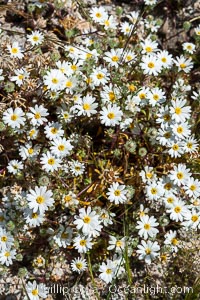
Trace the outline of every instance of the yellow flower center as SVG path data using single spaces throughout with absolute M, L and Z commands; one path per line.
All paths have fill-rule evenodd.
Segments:
M 97 12 L 96 15 L 97 18 L 101 18 L 102 14 L 99 12 Z
M 41 114 L 39 112 L 35 113 L 35 117 L 34 115 L 35 119 L 40 119 L 41 118 Z
M 86 246 L 86 240 L 81 240 L 80 243 L 81 246 Z
M 172 184 L 171 183 L 167 183 L 164 185 L 164 189 L 169 190 L 172 188 Z
M 179 146 L 176 144 L 175 143 L 172 147 L 172 148 L 174 151 L 178 151 L 179 150 Z
M 190 150 L 191 149 L 193 145 L 190 141 L 189 143 L 188 141 L 187 146 Z
M 178 244 L 178 240 L 175 238 L 174 237 L 171 241 L 171 243 L 175 246 Z
M 144 223 L 144 228 L 145 230 L 149 230 L 151 228 L 150 224 L 146 223 L 145 225 Z
M 114 62 L 118 62 L 119 61 L 119 57 L 115 55 L 115 56 L 112 57 L 112 61 Z
M 180 125 L 178 128 L 177 126 L 177 133 L 181 134 L 182 132 L 183 134 L 183 129 Z
M 179 179 L 183 179 L 184 176 L 182 172 L 178 172 L 177 175 L 178 180 Z
M 102 73 L 98 73 L 96 76 L 98 80 L 99 78 L 99 80 L 104 78 L 104 75 Z
M 171 118 L 169 114 L 167 114 L 163 116 L 163 119 L 166 121 L 170 121 Z
M 153 98 L 156 102 L 157 101 L 159 100 L 159 95 L 155 94 L 154 93 Z
M 91 222 L 91 218 L 89 216 L 85 216 L 83 219 L 83 222 L 87 224 L 89 224 Z
M 168 62 L 166 61 L 168 60 L 164 57 L 160 60 L 164 63 Z
M 50 130 L 52 134 L 56 134 L 58 131 L 58 129 L 53 127 L 54 128 L 50 128 L 52 129 Z
M 193 215 L 191 218 L 192 221 L 194 222 L 198 221 L 199 217 L 198 215 Z
M 20 74 L 19 76 L 18 74 L 18 79 L 21 80 L 23 80 L 24 76 L 25 75 Z
M 110 24 L 109 20 L 105 20 L 104 23 L 106 26 L 109 26 Z
M 13 121 L 16 121 L 18 118 L 19 117 L 15 114 L 14 113 L 11 117 L 12 122 Z
M 2 242 L 6 242 L 7 241 L 7 237 L 6 236 L 2 236 L 1 239 Z
M 122 247 L 123 244 L 122 241 L 118 240 L 116 243 L 116 247 Z
M 168 203 L 173 203 L 174 201 L 175 200 L 171 197 L 168 197 L 167 200 Z
M 43 262 L 42 258 L 37 258 L 36 261 L 38 264 L 44 263 Z
M 151 192 L 153 195 L 157 194 L 157 189 L 156 188 L 152 188 L 151 191 Z
M 77 262 L 79 263 L 76 263 L 76 267 L 79 269 L 82 269 L 83 265 L 81 262 Z
M 147 178 L 151 179 L 153 176 L 153 174 L 149 172 L 147 172 L 146 175 Z
M 115 190 L 114 193 L 115 196 L 120 196 L 121 192 L 120 190 Z
M 171 133 L 170 132 L 166 132 L 165 134 L 164 132 L 164 136 L 167 140 L 168 139 L 171 137 Z
M 55 159 L 54 158 L 50 158 L 49 160 L 48 158 L 48 164 L 50 165 L 54 165 L 55 163 Z
M 39 196 L 36 198 L 36 202 L 39 204 L 40 204 L 44 203 L 45 199 L 43 198 L 45 197 Z
M 65 85 L 66 87 L 71 88 L 73 84 L 72 83 L 71 81 L 67 81 Z
M 70 202 L 72 200 L 72 196 L 68 195 L 67 194 L 64 198 L 65 203 L 66 202 Z
M 32 294 L 33 296 L 37 296 L 38 295 L 38 291 L 39 290 L 36 289 L 32 290 Z
M 86 103 L 83 104 L 83 109 L 86 110 L 90 110 L 91 108 L 90 104 Z
M 66 239 L 68 236 L 68 234 L 64 232 L 61 234 L 61 238 L 64 239 Z
M 108 113 L 107 117 L 110 119 L 114 119 L 115 118 L 115 114 L 111 112 L 109 113 Z
M 19 52 L 18 48 L 12 48 L 11 51 L 13 54 L 17 54 Z
M 57 78 L 52 78 L 52 82 L 53 84 L 57 84 L 59 82 Z
M 38 214 L 36 213 L 32 213 L 32 219 L 37 219 L 38 218 Z M 36 201 L 37 201 L 37 200 L 36 199 Z
M 140 93 L 139 96 L 140 99 L 145 99 L 146 98 L 146 94 L 144 93 Z
M 174 210 L 176 213 L 180 213 L 182 209 L 181 208 L 180 206 L 176 206 L 174 209 Z
M 176 107 L 175 109 L 175 113 L 178 115 L 181 114 L 182 111 L 180 107 Z
M 64 151 L 65 150 L 65 146 L 62 144 L 58 146 L 58 150 L 60 151 Z
M 145 251 L 145 252 L 147 255 L 151 254 L 151 249 L 150 248 L 146 248 Z
M 29 148 L 28 151 L 29 154 L 33 154 L 34 150 L 31 148 Z
M 111 274 L 112 273 L 112 269 L 106 269 L 106 274 Z
M 34 42 L 37 42 L 39 39 L 39 37 L 37 36 L 33 36 L 32 38 Z
M 180 66 L 181 69 L 183 69 L 187 66 L 186 65 L 185 63 L 181 63 Z
M 29 133 L 30 137 L 32 137 L 35 133 L 36 132 L 33 128 Z
M 108 93 L 109 96 L 109 100 L 112 102 L 114 102 L 116 98 L 114 92 L 112 92 L 112 91 Z
M 134 92 L 136 89 L 136 87 L 132 84 L 131 83 L 128 87 L 128 89 L 132 92 Z
M 156 65 L 152 62 L 149 62 L 148 65 L 149 68 L 154 68 L 155 66 Z
M 71 68 L 74 72 L 75 71 L 77 70 L 77 66 L 76 65 L 72 65 Z
M 131 55 L 127 55 L 126 58 L 127 62 L 128 61 L 132 60 L 132 56 Z
M 92 54 L 91 53 L 87 53 L 86 55 L 86 59 L 88 59 L 92 57 Z
M 195 185 L 191 185 L 190 188 L 191 191 L 195 191 L 196 190 L 196 186 Z
M 145 48 L 146 52 L 150 53 L 148 52 L 152 52 L 152 47 L 148 46 Z

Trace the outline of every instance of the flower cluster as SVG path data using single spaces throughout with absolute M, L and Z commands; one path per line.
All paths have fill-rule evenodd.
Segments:
M 198 159 L 198 142 L 195 110 L 200 98 L 199 93 L 189 80 L 195 65 L 195 55 L 199 43 L 200 27 L 194 28 L 193 38 L 196 42 L 183 41 L 180 55 L 161 45 L 159 38 L 160 20 L 145 15 L 141 7 L 128 13 L 124 20 L 117 11 L 111 13 L 102 6 L 88 9 L 88 17 L 91 27 L 63 41 L 43 30 L 37 29 L 28 34 L 24 33 L 24 41 L 19 41 L 2 39 L 1 53 L 10 64 L 2 64 L 0 71 L 0 84 L 2 84 L 3 108 L 1 112 L 2 119 L 0 130 L 5 137 L 2 141 L 4 159 L 1 172 L 5 185 L 2 189 L 2 199 L 0 209 L 0 264 L 7 270 L 18 262 L 26 259 L 26 252 L 34 249 L 31 260 L 32 272 L 26 271 L 26 296 L 33 300 L 47 297 L 48 290 L 45 284 L 29 280 L 30 275 L 40 275 L 45 283 L 51 276 L 52 280 L 63 280 L 65 272 L 58 271 L 54 274 L 50 266 L 56 257 L 57 262 L 67 261 L 70 267 L 69 272 L 80 274 L 90 274 L 94 279 L 94 274 L 107 284 L 118 278 L 132 277 L 130 268 L 140 260 L 145 265 L 160 261 L 164 254 L 176 255 L 182 246 L 180 229 L 190 233 L 200 229 L 200 182 L 197 177 L 198 171 L 195 164 Z M 144 0 L 144 9 L 150 12 L 158 1 Z M 42 9 L 41 3 L 37 9 Z

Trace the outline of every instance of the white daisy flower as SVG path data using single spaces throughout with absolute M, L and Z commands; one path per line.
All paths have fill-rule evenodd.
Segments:
M 64 138 L 58 137 L 60 138 L 56 138 L 52 143 L 51 148 L 50 146 L 51 153 L 57 157 L 64 157 L 70 154 L 70 153 L 73 148 L 73 147 L 69 141 Z
M 44 35 L 40 32 L 36 30 L 37 31 L 33 31 L 30 35 L 27 36 L 27 41 L 31 43 L 32 46 L 38 45 L 42 43 L 44 38 Z
M 27 195 L 27 199 L 29 208 L 33 210 L 33 213 L 37 213 L 38 209 L 41 214 L 42 214 L 50 207 L 54 204 L 54 199 L 52 198 L 53 194 L 51 190 L 47 190 L 47 188 L 46 186 L 42 186 L 40 187 L 36 186 L 34 190 L 32 189 L 30 189 L 28 194 Z
M 127 200 L 127 192 L 126 187 L 125 185 L 121 185 L 117 182 L 115 182 L 108 188 L 108 192 L 106 194 L 110 202 L 114 202 L 114 204 L 116 204 L 125 203 Z
M 185 120 L 189 119 L 191 114 L 191 107 L 189 106 L 185 106 L 185 105 L 187 101 L 182 99 L 175 99 L 177 100 L 172 100 L 171 104 L 173 105 L 170 108 L 170 112 L 172 116 L 172 119 L 176 121 L 177 122 L 185 122 Z
M 46 298 L 48 294 L 48 289 L 43 283 L 37 284 L 35 280 L 32 282 L 29 281 L 25 286 L 26 291 L 30 300 L 38 300 L 42 298 L 42 299 L 46 299 Z
M 190 210 L 186 213 L 184 215 L 184 221 L 180 224 L 187 228 L 187 230 L 192 229 L 197 230 L 197 228 L 200 228 L 200 211 L 198 211 L 194 208 L 192 208 L 191 212 Z
M 140 221 L 137 221 L 137 225 L 136 228 L 139 229 L 139 233 L 138 231 L 139 236 L 144 238 L 145 240 L 149 238 L 147 237 L 155 237 L 159 231 L 157 228 L 154 228 L 159 225 L 159 224 L 154 217 L 154 216 L 149 217 L 148 215 L 145 215 L 140 217 Z
M 108 19 L 108 15 L 106 11 L 103 6 L 98 7 L 100 8 L 97 7 L 93 7 L 90 11 L 90 15 L 93 20 L 98 23 L 102 23 L 104 20 Z
M 47 138 L 51 140 L 52 140 L 62 137 L 64 134 L 64 130 L 62 129 L 62 125 L 60 123 L 56 122 L 49 122 L 44 128 L 44 132 Z
M 40 163 L 42 164 L 42 169 L 46 171 L 47 172 L 52 172 L 57 170 L 59 170 L 57 169 L 61 167 L 61 162 L 63 162 L 59 158 L 54 156 L 50 151 L 47 151 L 47 153 L 43 153 L 40 159 Z
M 23 170 L 24 167 L 22 162 L 21 162 L 17 160 L 11 160 L 8 164 L 7 168 L 9 173 L 16 174 L 21 170 Z
M 186 205 L 182 200 L 176 199 L 173 203 L 171 207 L 168 210 L 167 208 L 167 213 L 168 213 L 171 215 L 169 216 L 171 220 L 173 220 L 177 222 L 181 221 L 182 223 L 184 215 L 188 214 L 189 211 L 187 206 Z
M 53 91 L 58 91 L 63 89 L 63 85 L 65 80 L 65 76 L 64 75 L 60 70 L 56 69 L 51 69 L 51 70 L 47 72 L 47 73 L 44 77 L 44 85 L 48 87 L 46 88 L 49 89 Z
M 165 245 L 169 245 L 170 247 L 170 249 L 171 251 L 176 253 L 178 251 L 178 247 L 180 244 L 177 238 L 176 239 L 177 232 L 175 231 L 170 230 L 170 231 L 166 233 L 164 237 L 165 237 L 164 245 L 165 243 Z
M 64 207 L 76 206 L 79 202 L 77 199 L 76 193 L 75 195 L 72 191 L 67 192 L 69 193 L 63 195 L 62 198 L 61 203 L 62 203 Z
M 11 57 L 18 58 L 20 59 L 24 57 L 23 51 L 21 47 L 18 42 L 13 42 L 13 44 L 11 45 L 7 45 L 7 50 L 8 48 Z
M 143 70 L 144 75 L 145 74 L 157 76 L 160 73 L 162 64 L 158 61 L 157 56 L 153 55 L 147 55 L 142 57 L 142 63 L 141 61 L 140 65 Z
M 106 261 L 108 262 L 103 262 L 99 269 L 100 274 L 99 277 L 108 284 L 108 283 L 112 282 L 113 278 L 115 277 L 116 271 L 116 266 L 113 261 L 109 260 Z
M 126 237 L 121 238 L 123 239 L 118 239 L 114 236 L 110 236 L 109 245 L 107 248 L 107 250 L 111 250 L 115 249 L 116 253 L 117 252 L 123 253 L 121 252 L 125 249 L 125 245 Z
M 195 50 L 195 46 L 196 48 L 195 44 L 186 42 L 184 43 L 183 43 L 182 47 L 183 45 L 183 50 L 185 50 L 187 52 L 191 54 L 193 54 Z
M 75 248 L 80 253 L 85 253 L 89 250 L 92 249 L 93 244 L 92 243 L 92 239 L 90 237 L 86 237 L 78 235 L 78 236 L 74 238 L 74 244 L 73 244 Z
M 85 259 L 83 258 L 74 258 L 76 259 L 72 260 L 71 265 L 71 267 L 74 272 L 78 272 L 79 274 L 87 269 L 87 263 Z
M 39 226 L 44 222 L 45 218 L 45 216 L 43 212 L 42 213 L 38 210 L 37 212 L 33 212 L 33 210 L 28 208 L 24 211 L 24 218 L 26 223 L 31 227 L 35 227 Z
M 90 76 L 94 85 L 97 86 L 101 85 L 105 85 L 108 81 L 109 77 L 108 78 L 109 74 L 106 68 L 98 67 L 96 68 L 95 68 Z
M 43 124 L 43 123 L 48 121 L 46 117 L 47 116 L 49 115 L 48 110 L 42 105 L 38 106 L 36 103 L 35 107 L 29 107 L 29 110 L 32 112 L 29 112 L 26 114 L 30 121 L 33 126 L 39 126 Z
M 174 62 L 177 67 L 178 67 L 178 71 L 184 71 L 185 73 L 189 73 L 193 67 L 193 63 L 191 58 L 185 58 L 182 54 L 180 57 L 176 57 L 176 59 L 174 59 Z
M 74 223 L 76 226 L 78 230 L 82 230 L 83 234 L 86 235 L 95 237 L 99 235 L 102 228 L 102 225 L 100 225 L 99 217 L 96 213 L 95 211 L 92 211 L 90 205 L 87 209 L 83 208 L 79 209 L 79 216 L 75 216 L 75 220 Z
M 53 239 L 58 246 L 61 247 L 65 248 L 70 245 L 72 240 L 72 236 L 73 230 L 69 227 L 68 226 L 65 230 L 64 228 L 60 230 L 59 231 L 54 237 L 53 235 Z
M 107 107 L 103 107 L 101 111 L 100 112 L 100 117 L 101 123 L 105 125 L 106 126 L 112 126 L 119 125 L 119 124 L 122 119 L 123 112 L 121 110 L 116 104 L 111 105 L 110 103 Z
M 104 53 L 105 56 L 103 58 L 107 63 L 108 61 L 108 66 L 114 67 L 118 67 L 120 62 L 120 60 L 123 50 L 123 48 L 119 48 L 117 49 L 111 49 L 111 50 Z
M 190 170 L 191 169 L 187 169 L 185 164 L 181 164 L 181 163 L 176 166 L 174 166 L 174 170 L 171 170 L 169 176 L 170 180 L 179 186 L 183 185 L 181 184 L 185 185 L 190 178 L 191 175 Z
M 4 111 L 2 119 L 4 123 L 8 125 L 12 128 L 20 128 L 20 126 L 25 124 L 25 119 L 24 115 L 25 115 L 22 109 L 18 107 L 14 109 L 13 108 L 9 108 L 5 111 Z
M 8 266 L 13 264 L 13 261 L 12 260 L 16 258 L 16 251 L 15 249 L 11 250 L 10 248 L 6 248 L 8 249 L 1 250 L 0 255 L 0 263 L 4 265 Z
M 16 82 L 17 85 L 20 86 L 23 84 L 24 80 L 26 80 L 29 76 L 30 73 L 28 72 L 23 68 L 15 70 L 14 71 L 15 75 L 16 74 L 15 76 L 11 76 L 10 80 Z
M 159 246 L 157 241 L 153 242 L 148 240 L 148 241 L 141 240 L 141 245 L 138 245 L 138 250 L 135 251 L 139 254 L 139 259 L 142 260 L 144 259 L 147 264 L 151 264 L 152 260 L 154 260 L 159 254 L 160 246 Z
M 11 248 L 12 244 L 13 246 L 14 239 L 12 235 L 4 229 L 5 228 L 0 227 L 0 250 L 3 250 Z
M 95 98 L 89 95 L 88 95 L 78 100 L 76 103 L 71 109 L 75 114 L 76 112 L 79 117 L 81 115 L 89 117 L 92 115 L 96 114 L 97 112 L 96 107 L 97 109 L 98 105 L 95 101 L 97 100 Z

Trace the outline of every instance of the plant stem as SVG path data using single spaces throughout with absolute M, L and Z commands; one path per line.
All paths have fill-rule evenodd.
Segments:
M 92 282 L 94 289 L 95 294 L 98 300 L 100 300 L 100 297 L 98 293 L 96 284 L 94 278 L 92 268 L 90 256 L 90 253 L 88 253 L 88 263 L 89 271 L 91 276 Z

